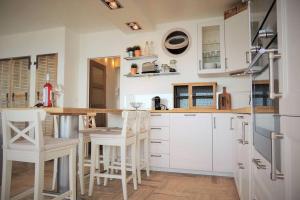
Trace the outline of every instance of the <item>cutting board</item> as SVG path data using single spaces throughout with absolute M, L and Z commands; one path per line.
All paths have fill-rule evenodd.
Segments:
M 231 96 L 228 92 L 227 94 L 226 87 L 223 87 L 223 91 L 220 95 L 219 93 L 218 99 L 219 109 L 222 110 L 230 110 L 231 108 Z

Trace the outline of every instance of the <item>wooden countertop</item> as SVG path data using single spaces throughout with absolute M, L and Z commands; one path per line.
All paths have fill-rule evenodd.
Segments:
M 88 113 L 116 113 L 114 114 L 122 113 L 123 110 L 119 109 L 108 109 L 90 108 L 63 108 L 52 107 L 48 108 L 44 108 L 49 114 L 58 115 L 84 115 Z

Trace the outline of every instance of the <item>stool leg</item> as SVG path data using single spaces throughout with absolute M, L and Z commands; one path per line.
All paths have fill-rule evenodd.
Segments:
M 140 155 L 141 147 L 141 142 L 138 138 L 136 147 L 136 167 L 137 173 L 138 183 L 141 184 L 141 159 Z
M 83 140 L 83 136 L 81 133 L 79 136 L 78 154 L 79 159 L 78 166 L 78 170 L 80 186 L 81 195 L 84 195 L 84 165 L 85 149 L 85 145 Z
M 146 168 L 146 172 L 147 176 L 150 176 L 150 162 L 149 159 L 150 161 L 149 147 L 150 149 L 149 144 L 149 138 L 147 138 L 149 137 L 145 138 L 144 143 L 144 160 Z
M 55 190 L 56 185 L 57 173 L 58 163 L 58 159 L 54 159 L 53 172 L 52 186 L 52 190 Z
M 69 157 L 69 181 L 70 189 L 69 189 L 71 193 L 70 198 L 72 200 L 76 200 L 76 147 L 73 147 L 71 150 Z
M 111 146 L 103 145 L 103 157 L 104 169 L 107 171 L 104 173 L 109 174 L 110 157 L 110 147 Z M 106 186 L 108 181 L 108 179 L 106 176 L 104 179 L 104 186 Z
M 91 196 L 93 191 L 94 182 L 95 166 L 96 162 L 95 164 L 96 156 L 96 148 L 97 144 L 96 146 L 92 141 L 91 148 L 91 159 L 90 174 L 89 188 L 89 192 L 88 195 Z
M 42 159 L 42 155 L 38 155 L 38 159 L 35 163 L 35 173 L 34 190 L 34 200 L 42 200 L 44 199 L 42 194 L 44 186 L 44 160 Z
M 100 146 L 97 145 L 96 150 L 96 169 L 100 171 Z M 97 185 L 100 185 L 101 184 L 100 177 L 95 178 L 97 179 Z
M 136 144 L 132 144 L 131 147 L 131 156 L 132 164 L 131 162 L 132 166 L 132 172 L 133 180 L 134 190 L 137 190 L 137 170 L 136 166 L 140 164 L 138 163 L 136 163 Z
M 121 147 L 121 170 L 122 182 L 123 198 L 125 200 L 127 200 L 127 188 L 126 171 L 126 148 L 125 144 L 122 144 Z
M 4 150 L 3 155 L 3 161 L 2 178 L 2 187 L 1 196 L 1 200 L 5 200 L 10 199 L 10 188 L 11 184 L 12 166 L 12 161 L 6 159 L 5 152 Z

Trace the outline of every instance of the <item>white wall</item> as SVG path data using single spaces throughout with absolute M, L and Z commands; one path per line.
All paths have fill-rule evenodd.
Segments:
M 239 107 L 248 105 L 250 87 L 248 78 L 241 78 L 221 77 L 207 78 L 199 77 L 197 73 L 197 47 L 196 43 L 197 39 L 197 23 L 200 21 L 183 21 L 185 22 L 180 22 L 164 24 L 159 25 L 154 32 L 132 34 L 126 35 L 119 31 L 111 31 L 103 32 L 81 35 L 80 44 L 80 61 L 79 84 L 79 93 L 81 94 L 79 100 L 79 105 L 83 107 L 87 105 L 87 59 L 97 57 L 114 56 L 121 55 L 120 100 L 120 107 L 123 108 L 127 107 L 125 100 L 128 99 L 139 98 L 148 101 L 148 105 L 151 105 L 151 98 L 156 95 L 164 96 L 167 100 L 168 105 L 172 106 L 172 83 L 185 82 L 203 82 L 214 81 L 218 82 L 220 91 L 222 86 L 227 86 L 230 93 L 232 93 L 232 99 L 233 107 Z M 187 29 L 192 39 L 192 45 L 189 51 L 181 57 L 175 59 L 178 61 L 177 68 L 181 75 L 155 77 L 133 78 L 128 78 L 122 75 L 129 73 L 131 63 L 121 58 L 126 56 L 125 48 L 138 44 L 143 47 L 146 41 L 154 41 L 155 47 L 155 51 L 159 57 L 158 64 L 169 63 L 170 57 L 164 53 L 161 47 L 161 40 L 166 31 L 175 27 Z M 132 98 L 132 94 L 140 96 Z

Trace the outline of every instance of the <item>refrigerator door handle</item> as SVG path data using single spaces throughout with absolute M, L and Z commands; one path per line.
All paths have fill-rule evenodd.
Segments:
M 280 173 L 277 173 L 276 166 L 276 154 L 281 152 L 276 152 L 275 141 L 278 139 L 283 139 L 283 134 L 274 132 L 272 132 L 271 135 L 271 172 L 270 177 L 272 181 L 276 181 L 278 179 L 284 179 L 284 174 Z
M 280 93 L 276 93 L 275 91 L 274 80 L 275 82 L 274 73 L 274 60 L 281 57 L 281 55 L 280 54 L 276 54 L 273 52 L 269 52 L 269 59 L 270 75 L 270 82 L 269 86 L 270 94 L 270 99 L 280 98 L 283 95 Z

